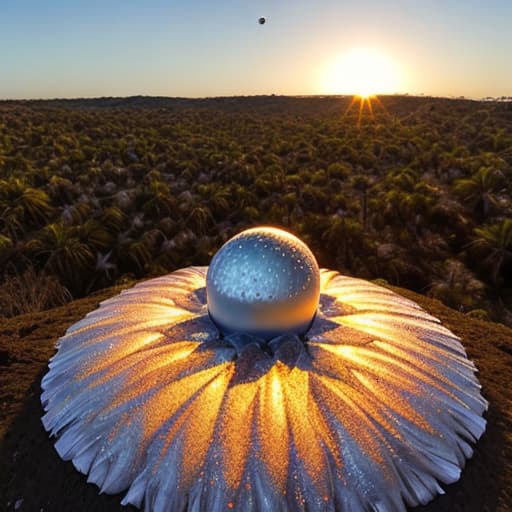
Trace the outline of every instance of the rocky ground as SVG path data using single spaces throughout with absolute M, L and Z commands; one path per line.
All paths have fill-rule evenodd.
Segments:
M 120 496 L 99 495 L 97 487 L 86 483 L 86 477 L 75 470 L 70 462 L 63 462 L 58 456 L 40 421 L 43 412 L 39 401 L 41 377 L 46 373 L 48 360 L 54 352 L 55 343 L 68 327 L 96 307 L 100 301 L 117 293 L 120 289 L 116 287 L 53 310 L 0 320 L 0 510 L 12 510 L 42 512 L 128 511 L 133 509 L 119 506 Z M 446 494 L 424 507 L 420 507 L 417 512 L 459 512 L 512 511 L 512 329 L 466 316 L 447 308 L 440 303 L 405 290 L 394 290 L 416 301 L 442 322 L 462 339 L 469 356 L 477 365 L 484 395 L 491 404 L 487 413 L 488 426 L 486 432 L 476 447 L 474 456 L 468 463 L 459 482 L 446 488 Z

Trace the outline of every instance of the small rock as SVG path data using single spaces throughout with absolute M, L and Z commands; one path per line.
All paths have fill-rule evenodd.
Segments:
M 17 500 L 14 505 L 14 510 L 19 510 L 21 507 L 25 499 L 21 498 Z

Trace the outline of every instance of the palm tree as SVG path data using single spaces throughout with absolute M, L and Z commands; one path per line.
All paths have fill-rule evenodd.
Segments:
M 503 191 L 504 177 L 501 171 L 491 167 L 481 167 L 471 178 L 461 179 L 456 181 L 453 188 L 454 193 L 466 202 L 472 209 L 480 220 L 484 220 L 488 217 L 491 207 L 497 204 L 496 194 Z
M 176 207 L 176 202 L 169 185 L 154 178 L 144 192 L 145 200 L 143 207 L 144 212 L 150 215 L 152 215 L 158 218 L 167 216 L 173 213 Z
M 25 217 L 30 221 L 35 224 L 47 221 L 53 211 L 48 195 L 42 190 L 29 187 L 25 189 L 19 200 L 18 198 L 19 203 L 23 208 Z
M 62 223 L 53 223 L 46 226 L 41 232 L 37 240 L 35 240 L 32 247 L 36 249 L 37 254 L 46 257 L 45 268 L 57 275 L 66 283 L 70 283 L 74 289 L 80 292 L 85 281 L 84 274 L 93 269 L 95 258 L 93 253 L 89 246 L 80 238 L 78 228 L 67 226 Z
M 58 204 L 73 203 L 75 198 L 78 193 L 78 187 L 69 179 L 56 175 L 55 175 L 50 178 L 48 185 L 49 192 L 54 204 Z
M 485 258 L 483 261 L 491 265 L 492 270 L 491 278 L 494 285 L 498 284 L 498 280 L 503 267 L 506 263 L 512 259 L 512 218 L 506 218 L 494 224 L 486 226 L 482 228 L 477 228 L 473 231 L 479 237 L 475 239 L 475 243 L 485 248 L 489 252 Z
M 321 236 L 321 240 L 325 243 L 325 248 L 330 254 L 335 255 L 333 262 L 348 269 L 353 269 L 354 263 L 356 256 L 360 251 L 361 246 L 364 245 L 364 233 L 360 223 L 346 216 L 344 212 L 340 212 L 331 216 L 328 223 Z
M 11 238 L 0 234 L 0 264 L 2 264 L 9 260 L 12 254 L 14 249 L 14 245 Z
M 191 228 L 198 233 L 202 234 L 206 233 L 208 227 L 212 226 L 215 222 L 210 209 L 206 205 L 198 204 L 195 206 L 193 206 L 185 222 L 186 226 Z
M 137 271 L 143 270 L 146 265 L 150 262 L 151 258 L 151 253 L 147 241 L 143 238 L 131 241 L 127 247 L 127 251 L 128 257 L 132 264 L 134 264 Z
M 25 223 L 35 225 L 39 225 L 46 222 L 49 218 L 53 211 L 48 195 L 42 189 L 38 189 L 27 186 L 25 182 L 17 178 L 12 178 L 8 180 L 0 180 L 0 218 L 7 227 L 11 234 L 15 236 L 19 232 L 19 228 Z
M 416 183 L 419 181 L 415 173 L 409 168 L 404 168 L 397 171 L 391 171 L 386 175 L 385 182 L 389 184 L 391 188 L 397 188 L 403 191 L 412 192 Z
M 6 207 L 0 214 L 0 231 L 6 234 L 9 238 L 13 240 L 17 240 L 24 230 L 23 221 L 23 208 L 19 205 L 15 207 Z
M 67 225 L 78 225 L 86 221 L 86 219 L 91 215 L 92 207 L 92 203 L 84 201 L 80 201 L 72 204 L 67 204 L 62 207 L 61 215 L 60 216 L 63 223 Z
M 126 216 L 120 208 L 116 206 L 106 207 L 100 214 L 99 221 L 109 232 L 116 233 L 120 232 L 124 226 L 126 222 Z
M 220 217 L 230 210 L 230 194 L 227 188 L 224 187 L 217 183 L 199 185 L 198 192 L 201 197 L 201 201 L 204 205 L 209 207 L 213 215 L 217 214 Z
M 92 250 L 99 251 L 108 250 L 111 246 L 114 238 L 108 228 L 108 224 L 94 219 L 90 219 L 75 228 L 75 232 L 79 239 Z
M 374 184 L 372 179 L 366 176 L 362 175 L 356 175 L 352 180 L 352 187 L 361 193 L 361 219 L 364 231 L 366 232 L 368 229 L 368 191 Z

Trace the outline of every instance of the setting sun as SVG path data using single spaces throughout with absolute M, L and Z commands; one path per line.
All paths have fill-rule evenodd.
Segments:
M 399 71 L 392 59 L 376 50 L 360 48 L 355 48 L 346 52 L 329 64 L 323 75 L 323 89 L 326 94 L 345 94 L 356 95 L 362 98 L 367 98 L 374 95 L 395 93 L 400 87 Z

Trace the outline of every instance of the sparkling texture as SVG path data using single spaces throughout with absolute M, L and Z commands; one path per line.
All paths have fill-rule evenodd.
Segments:
M 306 245 L 296 237 L 282 230 L 268 227 L 261 227 L 244 231 L 227 242 L 215 255 L 208 270 L 206 283 L 208 308 L 211 317 L 223 332 L 242 332 L 256 334 L 268 339 L 286 332 L 301 334 L 305 333 L 309 327 L 317 310 L 320 290 L 320 276 L 318 267 L 314 256 Z
M 253 333 L 232 333 L 222 336 L 209 316 L 206 300 L 206 267 L 193 267 L 141 283 L 104 302 L 75 325 L 59 340 L 58 349 L 42 382 L 43 425 L 56 439 L 58 455 L 72 463 L 105 493 L 126 492 L 123 501 L 153 512 L 192 510 L 291 511 L 297 510 L 359 512 L 404 512 L 406 507 L 426 503 L 443 490 L 439 485 L 457 481 L 473 444 L 484 432 L 487 402 L 482 398 L 473 363 L 469 361 L 458 338 L 413 302 L 373 283 L 320 270 L 320 298 L 316 315 L 305 337 L 289 332 L 267 340 Z

